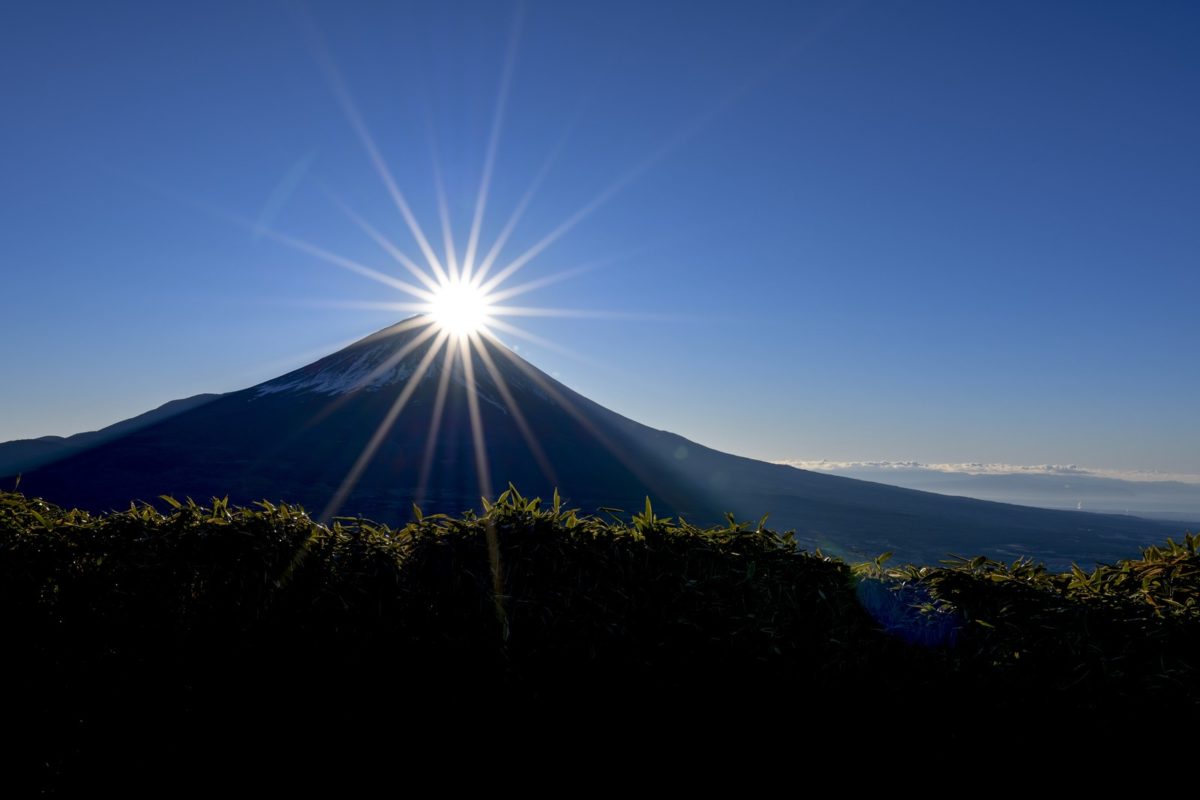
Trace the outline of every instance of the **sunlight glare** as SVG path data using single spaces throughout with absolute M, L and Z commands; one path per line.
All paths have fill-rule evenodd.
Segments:
M 477 286 L 461 280 L 445 281 L 434 293 L 428 308 L 429 315 L 441 329 L 456 337 L 466 337 L 478 331 L 490 321 L 491 303 L 487 295 Z

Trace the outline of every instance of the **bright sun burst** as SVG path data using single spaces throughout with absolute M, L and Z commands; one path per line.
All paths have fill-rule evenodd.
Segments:
M 350 304 L 417 314 L 388 330 L 413 333 L 360 381 L 365 387 L 415 354 L 417 362 L 403 384 L 398 384 L 392 404 L 320 515 L 325 522 L 333 519 L 375 457 L 399 416 L 403 413 L 428 374 L 438 375 L 416 498 L 424 497 L 429 484 L 448 387 L 452 374 L 463 380 L 480 495 L 492 498 L 491 474 L 476 375 L 485 374 L 548 480 L 555 484 L 554 470 L 506 383 L 505 372 L 517 371 L 586 428 L 591 425 L 569 400 L 501 342 L 499 334 L 511 335 L 566 355 L 576 354 L 509 321 L 512 317 L 605 316 L 605 312 L 510 304 L 511 299 L 590 270 L 612 259 L 603 259 L 514 284 L 516 274 L 658 160 L 666 150 L 662 149 L 632 167 L 516 257 L 500 256 L 558 153 L 556 148 L 547 158 L 489 246 L 480 240 L 516 51 L 518 28 L 514 25 L 508 44 L 479 185 L 463 251 L 457 247 L 440 166 L 434 151 L 432 169 L 443 245 L 440 254 L 415 215 L 330 58 L 325 61 L 326 76 L 349 122 L 405 225 L 418 252 L 409 253 L 331 194 L 331 200 L 415 282 L 395 274 L 391 268 L 376 268 L 258 223 L 245 223 L 256 232 L 289 247 L 408 295 L 403 301 L 370 301 Z M 498 542 L 489 526 L 488 545 L 499 612 L 501 592 Z
M 440 329 L 459 339 L 480 332 L 489 321 L 493 305 L 488 296 L 480 287 L 471 282 L 460 279 L 449 279 L 440 283 L 437 289 L 432 292 L 432 300 L 428 303 L 427 313 Z

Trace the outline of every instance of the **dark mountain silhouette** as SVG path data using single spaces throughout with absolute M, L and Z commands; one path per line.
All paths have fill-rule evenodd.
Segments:
M 216 394 L 200 394 L 191 397 L 170 401 L 155 409 L 95 431 L 84 432 L 66 437 L 50 435 L 32 439 L 14 440 L 0 444 L 0 476 L 29 470 L 101 444 L 204 404 L 220 396 Z
M 796 469 L 718 452 L 665 431 L 652 429 L 607 410 L 547 376 L 499 344 L 486 342 L 472 361 L 474 391 L 460 357 L 447 370 L 443 352 L 429 352 L 437 337 L 407 321 L 379 332 L 296 371 L 248 389 L 211 398 L 25 472 L 20 489 L 52 501 L 99 511 L 126 507 L 131 500 L 155 501 L 163 494 L 200 499 L 227 495 L 239 504 L 263 499 L 301 503 L 313 513 L 360 515 L 397 525 L 409 519 L 414 501 L 426 512 L 457 513 L 478 506 L 480 495 L 513 483 L 525 494 L 549 497 L 556 486 L 568 503 L 590 513 L 604 507 L 638 510 L 647 495 L 660 515 L 682 516 L 698 525 L 722 522 L 726 511 L 746 520 L 770 513 L 771 527 L 796 530 L 800 544 L 854 557 L 871 557 L 890 550 L 906 561 L 934 562 L 952 552 L 1011 558 L 1029 554 L 1055 566 L 1134 555 L 1138 547 L 1179 533 L 1178 526 L 1132 517 L 1045 510 L 934 494 Z M 470 419 L 472 403 L 481 419 L 491 488 L 480 485 Z M 379 440 L 371 458 L 357 463 L 402 393 L 409 395 L 406 406 Z M 443 408 L 439 424 L 430 429 L 441 394 Z M 344 480 L 358 472 L 351 489 Z

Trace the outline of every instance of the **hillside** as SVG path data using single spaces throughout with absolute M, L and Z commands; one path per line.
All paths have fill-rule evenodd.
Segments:
M 726 510 L 748 518 L 769 514 L 774 524 L 792 530 L 803 546 L 861 561 L 887 550 L 912 563 L 936 564 L 950 553 L 974 553 L 1005 560 L 1031 556 L 1058 569 L 1134 556 L 1142 547 L 1175 534 L 1180 525 L 1135 517 L 1040 509 L 936 494 L 797 469 L 717 451 L 673 433 L 643 425 L 578 394 L 495 341 L 483 340 L 469 377 L 462 358 L 448 361 L 411 319 L 382 330 L 299 369 L 263 383 L 176 410 L 120 432 L 83 450 L 60 451 L 60 459 L 22 471 L 21 488 L 51 501 L 96 512 L 124 508 L 131 499 L 160 504 L 159 495 L 226 496 L 243 505 L 264 498 L 302 504 L 318 516 L 336 511 L 402 526 L 414 501 L 429 511 L 457 514 L 493 492 L 480 484 L 471 408 L 477 409 L 487 471 L 498 488 L 509 482 L 546 497 L 557 487 L 572 505 L 591 513 L 648 496 L 659 511 L 704 526 L 721 523 Z M 18 470 L 0 470 L 0 487 L 12 488 Z
M 52 435 L 33 439 L 23 439 L 0 443 L 0 475 L 11 475 L 25 472 L 84 451 L 142 429 L 203 405 L 220 397 L 216 394 L 202 394 L 168 402 L 152 410 L 95 431 L 84 432 L 65 437 Z
M 1075 738 L 1122 736 L 1128 724 L 1193 720 L 1200 705 L 1200 566 L 1196 537 L 1148 549 L 1136 560 L 1057 574 L 1029 561 L 1006 565 L 978 557 L 939 567 L 893 567 L 884 559 L 857 565 L 797 548 L 792 538 L 747 522 L 703 529 L 657 517 L 650 506 L 627 522 L 593 517 L 508 491 L 481 516 L 420 516 L 400 529 L 349 518 L 318 526 L 298 507 L 263 503 L 255 508 L 173 501 L 166 515 L 144 505 L 100 517 L 11 493 L 0 494 L 0 600 L 8 654 L 4 660 L 10 724 L 25 734 L 7 754 L 19 779 L 55 788 L 151 783 L 166 776 L 221 782 L 238 770 L 297 779 L 353 761 L 356 770 L 493 732 L 487 750 L 508 753 L 596 740 L 615 730 L 679 742 L 794 719 L 797 744 L 855 735 L 896 715 L 944 749 L 1021 732 L 1024 740 L 1055 736 L 1068 723 Z M 1060 724 L 1045 729 L 1021 721 L 1051 710 Z M 317 741 L 321 758 L 303 760 Z

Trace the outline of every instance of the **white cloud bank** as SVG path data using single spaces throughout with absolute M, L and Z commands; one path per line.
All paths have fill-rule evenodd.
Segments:
M 789 459 L 783 459 L 775 462 L 802 469 L 827 472 L 874 471 L 884 472 L 923 471 L 977 475 L 997 475 L 1014 474 L 1037 475 L 1086 476 L 1141 482 L 1172 481 L 1200 485 L 1200 475 L 1187 473 L 1171 473 L 1155 471 L 1118 470 L 1082 467 L 1074 464 L 1059 465 L 1055 464 L 1025 465 L 974 462 L 952 463 L 930 463 L 915 461 L 852 461 Z

